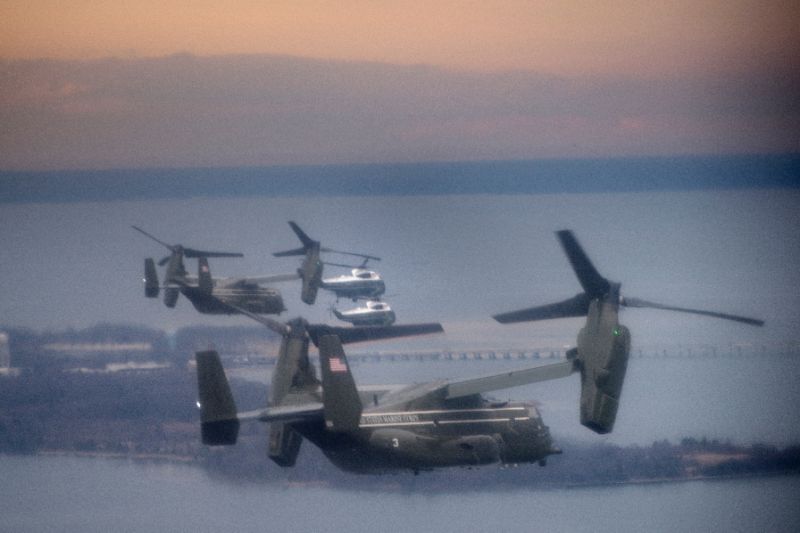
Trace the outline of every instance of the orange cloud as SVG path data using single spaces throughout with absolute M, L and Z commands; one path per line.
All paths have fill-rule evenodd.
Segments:
M 800 14 L 800 5 L 795 2 L 759 2 L 751 0 L 655 2 L 538 2 L 505 0 L 492 2 L 459 0 L 386 2 L 367 0 L 322 1 L 318 0 L 241 0 L 223 3 L 202 0 L 194 2 L 143 0 L 133 3 L 81 0 L 67 4 L 56 0 L 10 0 L 0 4 L 0 31 L 4 36 L 0 56 L 14 58 L 56 57 L 73 59 L 115 56 L 159 56 L 183 52 L 205 55 L 236 54 L 283 54 L 304 57 L 411 64 L 427 64 L 462 69 L 493 70 L 523 69 L 567 75 L 582 74 L 626 73 L 638 76 L 672 76 L 704 70 L 736 70 L 774 62 L 797 61 L 800 39 L 796 30 Z

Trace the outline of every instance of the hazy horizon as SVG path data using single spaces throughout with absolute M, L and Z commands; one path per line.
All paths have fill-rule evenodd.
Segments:
M 783 181 L 766 181 L 766 188 L 711 188 L 699 190 L 640 190 L 632 192 L 550 192 L 546 194 L 458 194 L 384 195 L 380 187 L 370 191 L 373 196 L 195 196 L 184 190 L 176 198 L 93 201 L 5 203 L 0 211 L 0 244 L 6 252 L 0 260 L 0 277 L 4 280 L 0 324 L 38 329 L 81 328 L 100 322 L 141 324 L 168 330 L 194 324 L 251 325 L 246 317 L 199 315 L 183 297 L 175 309 L 167 309 L 161 301 L 144 298 L 141 282 L 144 257 L 162 258 L 166 250 L 130 229 L 134 224 L 173 244 L 245 252 L 245 258 L 211 261 L 212 274 L 248 276 L 293 272 L 299 264 L 295 258 L 275 259 L 270 253 L 299 245 L 286 222 L 291 219 L 324 245 L 378 255 L 384 259 L 372 265 L 386 280 L 387 296 L 401 323 L 443 321 L 447 334 L 408 341 L 402 346 L 515 348 L 537 342 L 572 343 L 581 322 L 573 319 L 502 327 L 491 319 L 492 314 L 565 299 L 581 290 L 552 232 L 571 227 L 602 274 L 623 283 L 623 294 L 675 305 L 762 317 L 768 325 L 760 329 L 711 319 L 649 310 L 626 310 L 622 319 L 633 329 L 635 345 L 675 342 L 674 331 L 681 331 L 682 342 L 720 344 L 741 341 L 770 344 L 797 341 L 800 301 L 791 287 L 800 286 L 800 275 L 793 266 L 800 257 L 800 243 L 793 232 L 800 224 L 800 190 L 795 187 L 774 188 L 776 183 L 793 184 L 791 171 Z M 281 320 L 300 315 L 314 322 L 333 322 L 327 310 L 334 297 L 323 292 L 316 307 L 300 303 L 298 283 L 278 284 L 288 309 Z M 619 178 L 622 184 L 635 182 L 635 172 Z M 343 268 L 327 267 L 326 276 L 342 273 Z M 507 181 L 515 187 L 526 180 L 519 177 Z M 452 177 L 442 182 L 451 187 L 459 182 Z M 402 182 L 386 179 L 387 183 L 403 188 Z M 187 269 L 197 268 L 189 259 Z

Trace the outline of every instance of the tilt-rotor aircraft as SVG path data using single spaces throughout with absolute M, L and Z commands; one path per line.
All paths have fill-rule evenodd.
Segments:
M 578 335 L 577 346 L 569 351 L 565 362 L 530 367 L 477 378 L 389 387 L 356 387 L 343 347 L 345 343 L 383 338 L 392 332 L 414 334 L 439 330 L 438 325 L 334 328 L 326 326 L 310 326 L 300 319 L 283 325 L 265 317 L 250 316 L 284 335 L 266 409 L 238 414 L 218 353 L 211 351 L 196 353 L 203 443 L 210 445 L 235 445 L 241 421 L 258 421 L 270 423 L 269 457 L 285 468 L 294 465 L 303 438 L 313 443 L 339 468 L 360 473 L 379 473 L 401 470 L 416 472 L 442 467 L 537 462 L 543 466 L 548 455 L 559 453 L 536 407 L 532 403 L 491 401 L 481 395 L 489 392 L 580 373 L 580 422 L 600 435 L 613 430 L 630 349 L 629 329 L 619 323 L 619 305 L 668 309 L 763 325 L 759 320 L 715 312 L 673 307 L 620 297 L 620 284 L 608 281 L 598 273 L 570 231 L 556 233 L 585 292 L 564 302 L 496 315 L 495 319 L 503 323 L 586 315 L 586 323 Z M 321 380 L 317 375 L 308 357 L 309 340 L 318 346 Z
M 215 278 L 211 276 L 208 258 L 231 257 L 244 257 L 241 253 L 207 251 L 176 245 L 167 244 L 137 226 L 132 228 L 167 248 L 171 253 L 159 261 L 158 266 L 166 266 L 164 281 L 164 304 L 171 308 L 175 307 L 180 294 L 184 295 L 199 312 L 206 314 L 237 314 L 242 309 L 258 314 L 279 314 L 285 310 L 281 294 L 277 289 L 261 286 L 261 284 L 297 280 L 299 275 L 292 274 L 269 276 L 247 277 Z M 159 283 L 155 261 L 148 257 L 145 261 L 145 296 L 149 298 L 157 298 L 162 287 Z M 188 274 L 184 264 L 184 258 L 196 258 L 198 262 L 198 275 L 194 276 Z
M 321 246 L 320 242 L 312 239 L 293 221 L 289 221 L 289 225 L 302 243 L 302 247 L 295 249 L 274 253 L 274 257 L 304 256 L 301 266 L 298 270 L 298 274 L 302 281 L 301 298 L 304 303 L 311 305 L 315 303 L 318 290 L 322 288 L 334 292 L 337 297 L 346 297 L 355 300 L 359 298 L 377 298 L 385 292 L 385 284 L 378 274 L 365 268 L 368 260 L 380 261 L 379 257 L 358 253 L 337 250 Z M 337 266 L 351 267 L 353 265 L 345 265 L 337 263 L 323 262 L 320 255 L 323 252 L 359 257 L 364 260 L 362 264 L 351 271 L 351 275 L 347 275 L 324 279 L 322 277 L 325 264 Z

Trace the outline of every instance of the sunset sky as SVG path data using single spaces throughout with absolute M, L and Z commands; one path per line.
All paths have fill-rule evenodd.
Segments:
M 0 169 L 34 169 L 306 163 L 603 156 L 683 153 L 797 152 L 800 5 L 795 2 L 717 1 L 656 2 L 284 1 L 184 2 L 143 0 L 133 3 L 81 0 L 74 2 L 9 0 L 0 4 Z M 263 97 L 241 98 L 248 86 Z M 283 90 L 281 103 L 268 93 Z M 198 96 L 198 87 L 213 93 Z M 435 115 L 444 106 L 448 116 Z

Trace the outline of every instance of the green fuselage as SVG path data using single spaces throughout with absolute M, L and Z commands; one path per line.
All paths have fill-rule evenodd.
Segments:
M 543 462 L 548 455 L 559 452 L 553 445 L 549 432 L 535 407 L 526 403 L 489 403 L 479 396 L 468 402 L 458 402 L 466 406 L 417 409 L 400 409 L 393 405 L 377 406 L 363 411 L 358 430 L 338 433 L 327 429 L 323 421 L 291 424 L 295 430 L 322 450 L 332 463 L 344 470 L 359 473 L 372 474 L 402 470 L 419 471 L 444 467 L 485 465 L 495 463 L 509 464 Z

